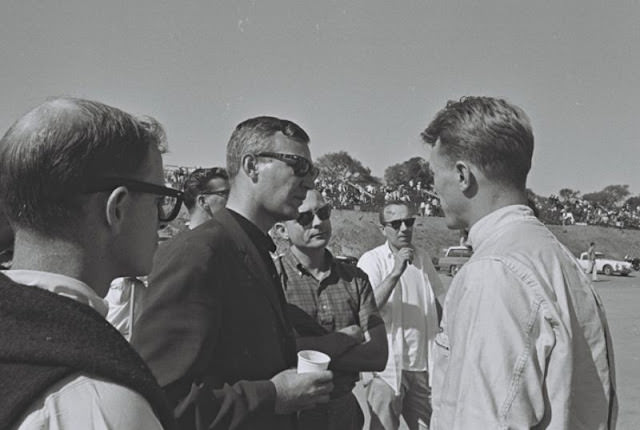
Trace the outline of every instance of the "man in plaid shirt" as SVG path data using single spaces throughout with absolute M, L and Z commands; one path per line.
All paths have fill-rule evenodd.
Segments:
M 291 242 L 289 250 L 279 258 L 278 267 L 288 303 L 288 314 L 297 336 L 296 345 L 298 350 L 311 349 L 324 352 L 331 357 L 330 367 L 334 372 L 334 387 L 330 402 L 300 413 L 299 424 L 304 430 L 324 429 L 361 429 L 364 421 L 362 412 L 352 391 L 361 371 L 382 370 L 385 366 L 388 354 L 385 327 L 377 309 L 374 296 L 366 274 L 356 267 L 336 260 L 326 248 L 331 236 L 330 207 L 317 190 L 309 190 L 305 200 L 299 208 L 298 219 L 276 225 L 276 230 Z

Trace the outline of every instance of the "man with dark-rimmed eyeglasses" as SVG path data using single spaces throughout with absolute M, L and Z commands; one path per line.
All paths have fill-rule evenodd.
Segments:
M 429 372 L 431 365 L 429 353 L 438 330 L 438 298 L 443 299 L 443 287 L 429 255 L 423 250 L 412 244 L 413 227 L 416 219 L 413 211 L 405 201 L 388 201 L 380 212 L 381 230 L 387 242 L 363 254 L 358 263 L 358 267 L 368 274 L 381 315 L 386 325 L 389 356 L 384 371 L 374 373 L 365 379 L 367 401 L 371 415 L 371 429 L 398 429 L 401 415 L 411 430 L 428 428 L 431 413 Z
M 133 325 L 139 315 L 143 296 L 146 290 L 144 277 L 118 277 L 112 281 L 109 290 L 105 296 L 105 300 L 110 308 L 106 318 L 127 340 L 131 339 Z M 161 226 L 165 226 L 169 222 L 175 219 L 179 213 L 183 200 L 183 193 L 175 189 L 127 178 L 117 177 L 105 177 L 91 180 L 85 188 L 85 193 L 110 191 L 120 186 L 125 186 L 131 192 L 145 193 L 155 195 L 158 217 Z
M 161 389 L 144 362 L 115 328 L 106 323 L 107 305 L 103 299 L 111 280 L 117 277 L 146 275 L 149 271 L 157 244 L 159 224 L 173 218 L 179 208 L 181 192 L 163 187 L 162 153 L 167 148 L 161 125 L 151 118 L 136 118 L 120 110 L 97 102 L 71 98 L 57 98 L 44 103 L 29 112 L 12 125 L 0 141 L 0 195 L 6 215 L 15 230 L 15 248 L 12 268 L 0 274 L 0 398 L 0 428 L 7 429 L 169 429 L 175 427 L 172 413 Z
M 308 134 L 292 121 L 271 117 L 257 117 L 242 122 L 234 130 L 227 146 L 227 170 L 231 184 L 227 205 L 196 229 L 183 232 L 161 246 L 156 255 L 142 314 L 134 327 L 133 344 L 147 361 L 172 402 L 176 405 L 180 429 L 195 429 L 198 423 L 209 429 L 270 429 L 287 430 L 296 428 L 296 412 L 329 400 L 332 383 L 331 370 L 297 375 L 295 341 L 291 325 L 285 311 L 286 302 L 270 253 L 275 247 L 266 232 L 275 222 L 297 218 L 300 205 L 313 185 L 317 172 L 311 161 Z

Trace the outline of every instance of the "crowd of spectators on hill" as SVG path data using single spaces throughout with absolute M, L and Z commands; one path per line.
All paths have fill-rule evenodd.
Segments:
M 556 224 L 569 225 L 578 224 L 597 225 L 621 228 L 632 228 L 636 229 L 640 228 L 640 206 L 633 207 L 628 204 L 618 207 L 599 204 L 578 198 L 568 199 L 564 200 L 553 194 L 547 198 L 536 196 L 533 199 L 539 211 L 541 220 L 548 224 Z
M 423 216 L 443 216 L 439 200 L 433 192 L 431 183 L 425 186 L 420 182 L 411 180 L 404 184 L 393 186 L 378 184 L 359 184 L 337 179 L 319 178 L 316 182 L 316 187 L 335 209 L 353 209 L 367 211 L 378 211 L 387 201 L 403 201 L 409 203 Z M 538 211 L 540 219 L 547 224 L 568 225 L 581 224 L 640 229 L 640 206 L 633 207 L 628 204 L 618 207 L 609 207 L 580 198 L 564 199 L 552 194 L 548 197 L 532 194 L 531 199 Z M 173 187 L 181 189 L 185 179 L 194 168 L 182 167 L 170 167 L 165 170 L 165 181 Z
M 371 184 L 366 185 L 354 184 L 337 180 L 321 179 L 316 181 L 316 188 L 322 192 L 324 198 L 328 200 L 334 208 L 344 209 L 379 210 L 385 202 L 394 201 L 401 201 L 409 203 L 418 210 L 421 215 L 428 216 L 443 216 L 438 200 L 432 190 L 431 186 L 424 187 L 421 182 L 411 180 L 407 183 L 394 186 Z

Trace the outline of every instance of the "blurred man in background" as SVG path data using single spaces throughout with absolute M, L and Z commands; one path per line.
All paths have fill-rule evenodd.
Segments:
M 189 212 L 189 229 L 193 229 L 211 218 L 215 212 L 225 207 L 229 193 L 229 179 L 225 169 L 218 167 L 202 169 L 204 168 L 195 169 L 186 179 L 183 186 L 184 202 Z

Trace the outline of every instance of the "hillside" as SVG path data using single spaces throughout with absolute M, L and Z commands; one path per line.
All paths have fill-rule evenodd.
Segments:
M 587 249 L 589 242 L 594 241 L 597 245 L 597 249 L 612 257 L 621 259 L 627 254 L 640 257 L 640 230 L 624 230 L 595 226 L 566 226 L 550 225 L 550 230 L 576 255 Z M 365 251 L 382 243 L 384 239 L 380 231 L 377 213 L 346 210 L 334 210 L 332 214 L 333 236 L 330 246 L 335 255 L 348 255 L 358 257 Z M 447 229 L 443 218 L 425 217 L 419 217 L 414 227 L 414 243 L 428 250 L 431 255 L 439 255 L 442 249 L 452 245 L 457 245 L 459 238 L 458 232 Z

